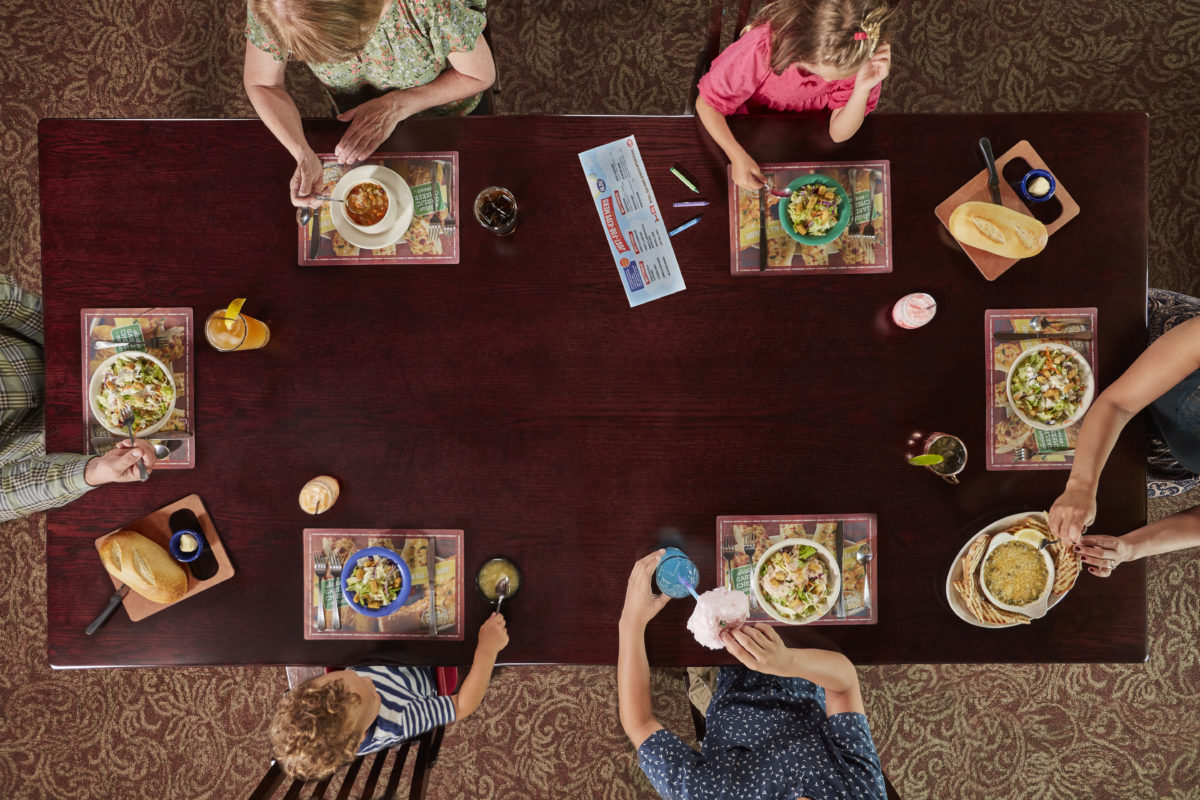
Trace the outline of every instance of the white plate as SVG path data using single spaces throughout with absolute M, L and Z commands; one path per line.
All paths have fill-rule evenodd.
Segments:
M 161 368 L 172 389 L 172 399 L 163 417 L 154 424 L 136 433 L 136 437 L 145 437 L 161 429 L 171 417 L 174 411 L 178 395 L 173 372 L 163 361 L 143 351 L 127 350 L 108 357 L 101 363 L 93 374 L 89 382 L 88 397 L 93 416 L 108 431 L 119 436 L 128 436 L 127 429 L 110 427 L 97 407 L 97 397 L 102 376 L 117 359 L 123 357 L 143 358 L 152 362 Z
M 1010 407 L 1020 420 L 1033 428 L 1050 431 L 1064 429 L 1079 421 L 1087 411 L 1094 397 L 1095 389 L 1095 379 L 1089 363 L 1079 352 L 1068 346 L 1051 342 L 1045 342 L 1026 349 L 1011 364 L 1005 378 L 1006 396 Z M 1025 414 L 1012 399 L 1011 382 L 1015 368 L 1031 354 L 1046 349 L 1052 349 L 1064 353 L 1079 366 L 1086 380 L 1085 392 L 1076 414 L 1059 423 L 1052 425 L 1035 420 Z
M 397 215 L 392 225 L 377 233 L 368 233 L 351 222 L 345 214 L 342 203 L 334 202 L 329 204 L 331 220 L 336 231 L 349 243 L 361 248 L 373 250 L 396 243 L 405 235 L 413 219 L 414 205 L 412 193 L 407 183 L 399 174 L 384 166 L 372 164 L 358 167 L 344 174 L 330 193 L 334 198 L 343 199 L 352 187 L 367 180 L 376 182 L 384 186 L 389 194 L 390 201 L 395 203 Z
M 801 625 L 817 621 L 827 614 L 836 601 L 841 589 L 841 570 L 833 553 L 817 542 L 806 538 L 789 538 L 778 542 L 767 549 L 755 565 L 751 581 L 753 593 L 762 609 L 774 619 L 789 625 Z M 828 585 L 829 591 L 824 601 L 813 614 L 802 620 L 786 617 L 776 610 L 764 596 L 759 586 L 759 574 L 761 566 L 769 557 L 782 548 L 796 545 L 812 546 L 825 562 L 828 572 L 832 579 Z
M 987 526 L 969 537 L 954 559 L 945 583 L 945 591 L 948 603 L 956 615 L 964 621 L 977 627 L 992 628 L 1006 628 L 1025 624 L 1016 622 L 999 624 L 981 622 L 968 610 L 952 584 L 962 577 L 962 558 L 971 544 L 982 534 L 995 534 L 1013 526 L 1029 516 L 1048 524 L 1046 512 L 1035 511 L 1015 514 L 1003 518 Z M 1059 603 L 1070 592 L 1068 591 L 1057 597 L 1050 596 L 1047 612 Z

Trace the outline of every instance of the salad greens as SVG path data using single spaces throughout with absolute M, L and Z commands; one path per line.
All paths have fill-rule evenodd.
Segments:
M 831 230 L 838 224 L 840 197 L 832 187 L 814 183 L 801 186 L 793 193 L 788 201 L 787 211 L 797 234 L 819 238 Z
M 96 400 L 97 412 L 111 428 L 122 429 L 122 417 L 127 408 L 133 411 L 133 431 L 135 435 L 149 428 L 161 420 L 169 413 L 175 398 L 174 382 L 158 364 L 143 356 L 137 355 L 118 355 L 109 365 L 101 380 Z
M 771 555 L 759 568 L 759 584 L 763 595 L 781 615 L 797 620 L 803 620 L 819 611 L 829 596 L 830 580 L 824 560 L 815 548 L 806 544 L 782 548 Z
M 1046 425 L 1058 425 L 1073 420 L 1079 411 L 1088 388 L 1087 377 L 1071 353 L 1055 347 L 1046 346 L 1030 354 L 1017 363 L 1013 370 L 1009 388 L 1014 405 L 1024 416 Z
M 396 599 L 403 585 L 403 580 L 400 570 L 392 560 L 373 555 L 360 558 L 346 581 L 346 587 L 353 595 L 354 602 L 366 608 L 377 610 L 390 604 Z

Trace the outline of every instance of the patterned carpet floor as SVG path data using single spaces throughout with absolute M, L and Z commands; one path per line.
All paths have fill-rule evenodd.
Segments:
M 1151 659 L 1136 666 L 893 666 L 863 668 L 864 695 L 886 771 L 906 799 L 1200 798 L 1200 557 L 1184 553 L 1152 558 L 1149 602 Z M 1151 115 L 1151 284 L 1200 295 L 1200 80 L 1200 4 L 1193 0 L 974 0 L 909 0 L 896 23 L 894 72 L 886 85 L 879 113 L 1141 109 Z M 0 580 L 0 798 L 193 798 L 220 800 L 244 796 L 266 768 L 265 728 L 271 702 L 287 685 L 281 668 L 253 668 L 50 672 L 45 661 L 45 522 L 37 518 L 0 526 L 0 561 L 10 576 Z M 43 117 L 251 117 L 241 84 L 243 6 L 238 2 L 0 0 L 0 44 L 10 54 L 0 74 L 0 265 L 29 288 L 40 286 L 36 126 Z M 677 113 L 682 110 L 705 19 L 705 0 L 493 0 L 489 14 L 502 82 L 498 105 L 502 113 Z M 431 796 L 438 798 L 654 798 L 617 724 L 615 670 L 608 667 L 502 668 L 480 713 L 449 730 Z M 681 733 L 691 729 L 678 671 L 654 675 L 656 704 L 664 724 Z M 296 69 L 288 75 L 305 113 L 320 116 L 324 110 L 311 78 Z M 1154 516 L 1200 502 L 1194 495 L 1152 505 Z M 1103 269 L 1138 269 L 1142 265 L 1102 264 Z

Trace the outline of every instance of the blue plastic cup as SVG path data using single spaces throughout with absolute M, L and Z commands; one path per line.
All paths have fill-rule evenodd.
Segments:
M 695 589 L 698 583 L 698 569 L 686 554 L 674 547 L 667 547 L 657 567 L 655 575 L 656 584 L 661 592 L 672 598 L 683 598 L 690 595 L 689 586 Z

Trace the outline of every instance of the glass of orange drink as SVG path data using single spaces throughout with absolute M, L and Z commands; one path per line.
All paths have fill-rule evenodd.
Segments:
M 216 350 L 224 352 L 261 348 L 268 343 L 270 336 L 269 327 L 262 321 L 239 312 L 235 319 L 228 319 L 225 307 L 212 312 L 206 321 L 205 332 L 208 341 Z

